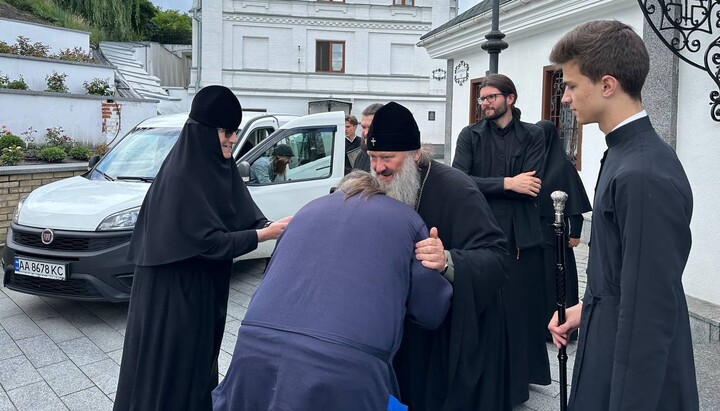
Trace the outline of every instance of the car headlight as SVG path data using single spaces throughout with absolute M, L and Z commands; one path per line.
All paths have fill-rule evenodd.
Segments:
M 14 213 L 12 222 L 16 224 L 18 223 L 19 214 L 22 207 L 27 197 L 27 195 L 25 195 L 19 200 Z
M 113 214 L 105 218 L 99 225 L 95 231 L 123 230 L 128 230 L 133 229 L 137 220 L 140 209 L 140 206 Z

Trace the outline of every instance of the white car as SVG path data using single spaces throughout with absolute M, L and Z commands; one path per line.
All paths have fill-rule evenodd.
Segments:
M 142 201 L 161 164 L 179 136 L 188 114 L 157 116 L 143 121 L 124 137 L 99 161 L 91 160 L 91 169 L 83 175 L 69 178 L 40 187 L 21 200 L 15 213 L 3 252 L 4 284 L 10 289 L 31 294 L 91 301 L 96 300 L 121 301 L 129 299 L 134 267 L 126 258 L 129 241 Z M 281 183 L 247 184 L 251 194 L 264 214 L 272 220 L 293 214 L 308 201 L 328 193 L 344 175 L 344 114 L 340 112 L 315 114 L 303 117 L 244 112 L 234 156 L 245 178 L 249 175 L 249 164 L 263 156 L 269 155 L 276 144 L 289 144 L 295 155 L 288 171 L 288 180 Z M 266 242 L 254 252 L 242 257 L 253 258 L 269 257 L 275 243 Z

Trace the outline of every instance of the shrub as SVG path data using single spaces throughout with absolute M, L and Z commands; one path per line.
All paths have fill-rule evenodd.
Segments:
M 67 93 L 68 89 L 65 83 L 65 79 L 67 78 L 67 74 L 63 73 L 58 73 L 53 70 L 53 74 L 46 76 L 47 87 L 46 91 L 53 92 L 63 93 Z
M 68 154 L 72 159 L 79 160 L 88 160 L 91 156 L 92 152 L 91 151 L 88 147 L 82 146 L 76 146 L 70 150 Z
M 101 156 L 101 157 L 105 155 L 109 150 L 108 144 L 104 143 L 102 143 L 95 148 L 95 154 Z
M 7 43 L 3 41 L 0 41 L 0 53 L 12 54 L 13 52 L 13 50 L 11 46 Z
M 25 151 L 25 160 L 33 160 L 37 159 L 41 146 L 35 143 L 35 139 L 33 135 L 37 132 L 34 128 L 30 127 L 27 130 L 21 133 L 26 144 Z
M 3 75 L 0 71 L 0 88 L 7 88 L 7 86 L 9 82 L 9 76 L 5 75 Z
M 42 57 L 48 57 L 48 52 L 50 47 L 39 42 L 30 45 L 30 39 L 21 35 L 17 37 L 17 43 L 10 47 L 15 54 L 27 56 Z
M 113 93 L 107 80 L 98 78 L 94 78 L 91 82 L 84 82 L 83 85 L 87 92 L 86 94 L 106 96 L 114 94 Z
M 6 88 L 10 89 L 25 90 L 29 89 L 27 84 L 22 76 L 20 76 L 18 80 L 9 81 L 6 87 Z
M 45 161 L 51 163 L 58 163 L 63 161 L 66 156 L 66 152 L 62 148 L 58 147 L 46 147 L 39 151 L 38 157 L 40 160 Z
M 5 148 L 19 146 L 24 149 L 26 145 L 22 138 L 18 136 L 14 135 L 10 133 L 4 133 L 0 139 L 0 150 Z
M 86 62 L 93 63 L 94 59 L 91 53 L 87 53 L 80 47 L 76 47 L 72 49 L 67 48 L 62 50 L 57 54 L 51 57 L 61 60 L 81 62 Z
M 16 145 L 18 146 L 13 146 L 2 148 L 2 154 L 0 154 L 0 165 L 7 166 L 18 165 L 24 158 L 23 147 Z
M 70 137 L 64 134 L 64 129 L 61 127 L 46 128 L 45 141 L 45 145 L 48 147 L 58 147 L 62 149 L 66 153 L 74 147 L 74 141 Z

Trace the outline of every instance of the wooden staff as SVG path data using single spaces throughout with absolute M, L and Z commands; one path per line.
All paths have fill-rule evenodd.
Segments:
M 566 320 L 566 286 L 565 263 L 565 253 L 566 241 L 564 232 L 565 228 L 564 217 L 564 210 L 568 195 L 562 191 L 554 191 L 551 196 L 555 213 L 555 220 L 553 224 L 556 237 L 556 300 L 558 315 L 558 325 L 564 324 Z M 563 345 L 559 350 L 558 355 L 559 364 L 560 406 L 560 411 L 566 411 L 567 407 L 567 359 L 566 346 Z

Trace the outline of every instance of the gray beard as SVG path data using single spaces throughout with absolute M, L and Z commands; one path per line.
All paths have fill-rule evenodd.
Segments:
M 414 209 L 418 198 L 420 185 L 420 172 L 413 156 L 408 155 L 401 169 L 394 174 L 392 180 L 388 183 L 379 181 L 381 188 L 388 196 L 404 203 Z M 372 170 L 373 176 L 377 177 L 376 171 Z

